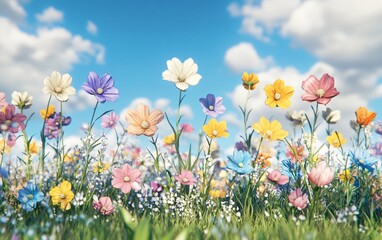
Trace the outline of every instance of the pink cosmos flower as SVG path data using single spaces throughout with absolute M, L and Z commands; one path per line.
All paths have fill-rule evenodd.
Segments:
M 320 104 L 324 104 L 325 105 L 329 103 L 331 99 L 332 98 L 338 95 L 339 93 L 334 86 L 334 78 L 329 75 L 327 73 L 322 76 L 320 80 L 319 80 L 314 76 L 312 75 L 308 77 L 308 79 L 302 82 L 302 87 L 305 92 L 302 96 L 302 100 L 312 102 L 316 101 Z
M 299 145 L 292 145 L 292 147 L 288 146 L 287 148 L 286 157 L 288 157 L 293 164 L 297 162 L 300 163 L 302 163 L 305 156 L 304 149 L 304 147 L 305 146 L 297 144 Z
M 175 176 L 175 179 L 181 183 L 181 184 L 186 185 L 194 185 L 196 183 L 196 179 L 194 177 L 193 173 L 191 171 L 187 171 L 183 170 L 179 175 Z
M 132 190 L 130 189 L 138 190 L 141 188 L 140 185 L 142 181 L 140 178 L 141 173 L 136 169 L 130 168 L 132 167 L 128 164 L 124 164 L 121 168 L 117 168 L 113 170 L 113 175 L 112 186 L 115 188 L 120 188 L 122 192 L 126 194 L 130 192 Z
M 118 123 L 119 117 L 117 114 L 116 116 L 114 112 L 111 112 L 110 115 L 104 115 L 102 118 L 101 127 L 104 128 L 114 129 Z
M 282 175 L 279 171 L 275 170 L 273 171 L 268 173 L 267 177 L 268 179 L 269 180 L 276 183 L 280 185 L 283 185 L 289 182 L 289 177 L 286 175 Z
M 181 128 L 183 133 L 189 133 L 195 130 L 194 129 L 190 124 L 181 124 L 180 128 Z
M 2 108 L 7 106 L 9 104 L 6 102 L 6 98 L 5 93 L 1 92 L 0 93 L 0 110 L 2 110 Z
M 15 107 L 12 105 L 7 105 L 5 109 L 5 112 L 0 111 L 0 133 L 2 132 L 6 132 L 8 131 L 12 133 L 16 133 L 21 130 L 21 131 L 25 129 L 24 121 L 26 120 L 26 116 L 24 114 L 18 113 L 15 114 Z
M 316 167 L 311 169 L 310 174 L 309 172 L 308 177 L 311 182 L 319 187 L 321 187 L 327 185 L 333 180 L 334 174 L 332 170 L 328 167 L 325 161 L 320 161 L 322 162 L 317 163 Z
M 303 194 L 301 190 L 301 188 L 297 188 L 297 189 L 293 191 L 293 192 L 289 194 L 288 199 L 291 204 L 298 209 L 300 210 L 305 209 L 308 203 L 308 198 L 307 194 Z
M 93 208 L 98 211 L 103 215 L 109 215 L 113 213 L 115 209 L 110 198 L 108 197 L 100 197 L 98 200 L 98 197 L 94 195 L 93 198 Z

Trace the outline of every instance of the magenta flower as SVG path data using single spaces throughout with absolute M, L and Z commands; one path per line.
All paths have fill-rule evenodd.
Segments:
M 194 131 L 194 128 L 189 124 L 181 124 L 181 125 L 180 127 L 183 133 L 189 133 Z
M 332 170 L 328 167 L 325 161 L 320 161 L 322 162 L 317 163 L 315 168 L 312 168 L 309 174 L 308 173 L 308 177 L 311 182 L 319 187 L 321 187 L 327 185 L 333 180 L 334 174 Z
M 21 130 L 21 131 L 25 129 L 24 121 L 26 120 L 26 116 L 24 114 L 18 113 L 15 114 L 15 106 L 8 104 L 5 108 L 5 112 L 0 111 L 0 133 L 9 131 L 11 133 L 16 133 Z
M 191 171 L 187 171 L 183 170 L 179 175 L 175 176 L 175 179 L 181 183 L 181 184 L 186 185 L 194 185 L 196 183 L 196 179 L 194 177 L 193 173 Z
M 98 102 L 103 103 L 107 101 L 111 101 L 113 102 L 117 100 L 119 96 L 118 89 L 114 87 L 114 81 L 110 75 L 106 74 L 101 78 L 94 72 L 89 72 L 88 76 L 88 80 L 82 85 L 82 89 L 88 93 L 95 96 L 96 97 Z
M 104 115 L 102 118 L 101 127 L 104 128 L 114 129 L 116 126 L 119 120 L 119 116 L 117 115 L 113 112 L 111 112 L 110 115 Z
M 6 142 L 9 147 L 12 147 L 16 144 L 17 138 L 16 134 L 9 134 L 7 138 L 7 141 Z
M 277 184 L 282 185 L 287 184 L 289 181 L 289 177 L 286 175 L 282 175 L 279 171 L 275 170 L 273 171 L 268 173 L 267 177 L 268 179 L 269 180 Z
M 212 94 L 208 94 L 206 98 L 200 98 L 199 100 L 203 109 L 203 112 L 207 115 L 212 117 L 215 118 L 220 114 L 224 113 L 226 109 L 222 104 L 223 102 L 223 98 L 221 97 L 216 97 Z
M 128 164 L 124 164 L 121 168 L 117 168 L 113 170 L 113 175 L 112 186 L 115 188 L 120 188 L 122 192 L 126 194 L 130 192 L 132 190 L 130 189 L 138 190 L 141 188 L 140 185 L 142 181 L 140 178 L 141 173 L 136 169 L 130 168 L 132 167 Z
M 163 186 L 160 184 L 154 181 L 153 180 L 150 184 L 153 192 L 160 193 L 163 191 Z
M 9 104 L 6 102 L 6 98 L 5 93 L 1 92 L 0 93 L 0 110 L 4 107 L 5 107 Z
M 288 199 L 289 201 L 292 205 L 300 210 L 305 209 L 308 203 L 308 198 L 307 194 L 303 194 L 301 190 L 301 188 L 297 188 L 297 189 L 293 191 L 293 192 L 289 194 Z
M 327 73 L 322 76 L 320 80 L 319 80 L 314 76 L 312 75 L 308 77 L 308 79 L 302 82 L 302 87 L 305 92 L 302 96 L 302 100 L 312 102 L 316 101 L 320 104 L 324 104 L 325 105 L 329 103 L 331 99 L 332 98 L 338 95 L 339 93 L 334 86 L 334 78 L 329 75 Z
M 110 198 L 108 197 L 100 197 L 98 200 L 98 197 L 94 195 L 93 198 L 93 208 L 98 211 L 103 215 L 109 215 L 113 213 L 115 209 Z

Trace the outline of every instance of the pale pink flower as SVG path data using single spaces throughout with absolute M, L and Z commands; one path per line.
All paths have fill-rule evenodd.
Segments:
M 181 124 L 181 125 L 180 129 L 181 128 L 183 133 L 189 133 L 195 130 L 194 129 L 190 124 Z
M 289 177 L 286 175 L 282 175 L 280 171 L 275 170 L 273 171 L 268 173 L 267 177 L 268 179 L 269 180 L 276 183 L 280 185 L 283 185 L 289 182 Z
M 6 98 L 5 93 L 1 92 L 0 93 L 0 110 L 7 106 L 9 104 L 6 102 Z
M 100 197 L 98 200 L 98 197 L 94 195 L 93 198 L 93 208 L 100 212 L 103 215 L 109 215 L 113 213 L 115 209 L 111 200 L 109 197 Z
M 196 179 L 194 177 L 193 173 L 191 171 L 187 171 L 183 170 L 179 175 L 175 176 L 175 179 L 181 183 L 181 184 L 186 185 L 194 185 L 196 183 Z
M 328 167 L 325 161 L 320 161 L 322 162 L 317 163 L 315 168 L 312 168 L 309 174 L 308 173 L 308 177 L 311 182 L 319 187 L 321 187 L 327 185 L 333 180 L 334 174 L 332 170 Z
M 120 117 L 113 112 L 111 112 L 110 115 L 104 115 L 102 118 L 101 127 L 104 128 L 114 129 L 116 126 L 118 122 L 119 118 Z
M 113 175 L 112 186 L 115 188 L 119 188 L 124 194 L 128 193 L 132 190 L 130 189 L 138 190 L 142 187 L 140 185 L 142 181 L 140 178 L 141 174 L 139 170 L 131 168 L 132 167 L 128 164 L 124 164 L 121 168 L 117 168 L 113 170 Z
M 297 188 L 297 189 L 293 191 L 293 192 L 289 194 L 288 199 L 289 201 L 292 205 L 300 210 L 305 209 L 308 203 L 308 198 L 307 194 L 303 194 L 301 190 L 301 188 Z
M 302 100 L 312 102 L 316 101 L 320 104 L 328 104 L 332 98 L 338 95 L 339 93 L 334 86 L 334 78 L 329 75 L 327 73 L 322 76 L 320 80 L 319 80 L 314 76 L 312 75 L 308 77 L 308 79 L 302 82 L 302 87 L 305 92 L 302 96 Z

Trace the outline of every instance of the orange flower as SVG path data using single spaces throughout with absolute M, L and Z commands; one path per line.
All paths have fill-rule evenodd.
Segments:
M 256 74 L 252 73 L 248 74 L 247 72 L 244 72 L 242 76 L 243 86 L 245 89 L 250 90 L 254 90 L 259 82 L 258 76 Z
M 138 105 L 137 110 L 130 110 L 126 113 L 125 118 L 128 121 L 129 125 L 127 128 L 128 133 L 135 135 L 138 135 L 153 136 L 157 130 L 158 129 L 156 125 L 163 120 L 163 114 L 162 112 L 158 110 L 154 110 L 154 111 L 150 113 L 148 106 L 141 103 L 141 104 Z
M 375 112 L 371 112 L 365 107 L 359 107 L 355 113 L 357 118 L 357 123 L 361 126 L 359 127 L 364 127 L 369 125 L 375 118 L 376 117 L 376 113 Z

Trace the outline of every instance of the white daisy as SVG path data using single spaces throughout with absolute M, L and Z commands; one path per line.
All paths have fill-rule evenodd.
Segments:
M 168 70 L 165 70 L 162 74 L 163 79 L 175 83 L 176 87 L 182 91 L 186 90 L 191 84 L 193 86 L 198 84 L 198 83 L 202 77 L 200 74 L 197 74 L 198 66 L 194 62 L 192 58 L 188 58 L 183 64 L 178 58 L 171 58 L 173 59 L 167 61 L 167 64 Z
M 14 91 L 12 94 L 12 101 L 11 103 L 15 106 L 16 106 L 20 109 L 28 109 L 32 104 L 33 97 L 27 92 L 22 92 Z
M 77 91 L 71 86 L 72 78 L 69 74 L 65 74 L 61 75 L 58 71 L 53 71 L 51 75 L 45 78 L 44 82 L 45 88 L 44 86 L 43 91 L 45 94 L 49 94 L 55 96 L 59 101 L 64 102 L 68 100 L 69 95 L 74 95 Z

